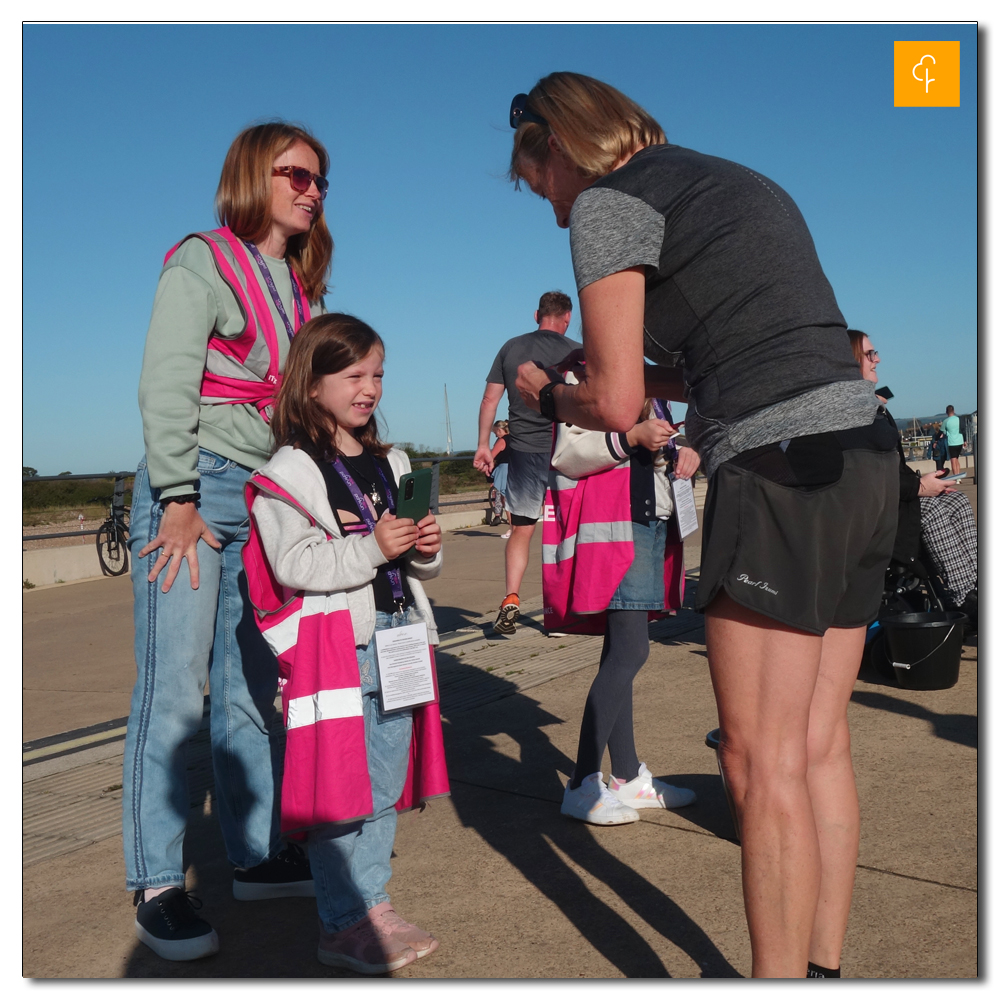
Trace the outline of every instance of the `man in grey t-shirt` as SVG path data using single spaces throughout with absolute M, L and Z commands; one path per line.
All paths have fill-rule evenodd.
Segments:
M 505 497 L 511 520 L 511 533 L 505 550 L 506 594 L 493 629 L 500 634 L 513 634 L 519 614 L 519 588 L 528 564 L 530 543 L 545 495 L 552 442 L 552 422 L 526 406 L 515 386 L 518 365 L 534 360 L 546 367 L 556 365 L 582 344 L 565 336 L 572 314 L 572 301 L 558 290 L 542 294 L 535 316 L 538 330 L 508 340 L 500 349 L 490 370 L 480 409 L 478 446 L 474 461 L 475 467 L 490 475 L 493 465 L 489 438 L 499 402 L 506 390 L 508 398 L 509 435 L 506 440 L 509 454 L 509 470 Z

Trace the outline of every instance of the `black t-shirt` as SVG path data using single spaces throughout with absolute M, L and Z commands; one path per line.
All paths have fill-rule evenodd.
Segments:
M 395 512 L 398 486 L 387 458 L 376 459 L 364 449 L 359 456 L 341 456 L 344 466 L 363 494 L 373 501 L 376 522 L 385 511 Z M 326 484 L 331 507 L 345 537 L 355 534 L 367 534 L 369 530 L 350 490 L 336 470 L 332 462 L 318 462 Z M 398 559 L 379 567 L 372 585 L 376 610 L 391 613 L 397 610 L 388 570 L 399 569 L 402 583 L 404 606 L 413 604 L 413 596 L 405 576 L 404 560 Z M 376 462 L 390 488 L 391 496 L 387 497 L 384 483 L 376 468 Z

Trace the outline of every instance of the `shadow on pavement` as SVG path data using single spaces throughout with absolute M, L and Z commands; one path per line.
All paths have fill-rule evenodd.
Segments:
M 867 707 L 906 716 L 931 723 L 935 736 L 974 749 L 978 749 L 978 719 L 976 715 L 960 714 L 947 714 L 934 712 L 922 706 L 880 692 L 854 691 L 851 701 Z
M 514 687 L 501 678 L 490 678 L 498 687 L 496 701 L 477 710 L 459 713 L 445 722 L 445 737 L 452 783 L 452 801 L 463 824 L 477 831 L 486 843 L 508 860 L 538 891 L 550 900 L 589 943 L 626 977 L 670 977 L 670 973 L 649 943 L 571 868 L 576 865 L 602 884 L 641 919 L 689 955 L 707 978 L 740 977 L 703 930 L 668 895 L 598 843 L 591 828 L 558 813 L 564 787 L 559 775 L 568 775 L 574 763 L 552 743 L 542 727 L 564 721 L 548 713 L 533 698 L 499 689 Z M 709 799 L 715 799 L 704 774 L 691 783 Z M 507 752 L 510 743 L 516 744 L 518 760 Z M 723 815 L 726 807 L 720 784 L 718 791 Z

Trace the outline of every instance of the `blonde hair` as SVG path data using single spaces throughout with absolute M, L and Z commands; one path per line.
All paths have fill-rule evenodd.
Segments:
M 618 161 L 646 146 L 667 143 L 665 133 L 655 119 L 628 97 L 609 85 L 590 77 L 570 72 L 555 72 L 541 79 L 528 95 L 527 108 L 547 121 L 547 125 L 530 122 L 521 123 L 515 132 L 509 176 L 516 186 L 524 175 L 524 165 L 543 166 L 549 155 L 548 136 L 554 135 L 565 153 L 582 175 L 597 178 L 610 173 Z
M 241 239 L 258 242 L 266 237 L 271 227 L 272 171 L 274 161 L 297 141 L 302 141 L 316 152 L 320 165 L 320 173 L 325 177 L 329 169 L 329 156 L 323 145 L 302 126 L 279 120 L 249 126 L 235 138 L 226 155 L 215 199 L 216 214 L 222 225 L 227 226 Z M 316 302 L 326 293 L 326 281 L 333 250 L 333 242 L 325 221 L 325 214 L 321 212 L 314 217 L 309 232 L 289 238 L 286 253 L 287 259 L 300 278 L 309 301 Z

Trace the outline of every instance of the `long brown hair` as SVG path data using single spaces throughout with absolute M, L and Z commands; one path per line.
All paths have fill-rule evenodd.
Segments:
M 271 172 L 275 159 L 299 140 L 315 150 L 320 163 L 320 173 L 325 177 L 329 170 L 329 156 L 324 146 L 301 125 L 275 120 L 247 127 L 235 138 L 226 155 L 215 199 L 216 213 L 221 224 L 227 226 L 241 239 L 259 242 L 269 234 L 271 223 Z M 333 242 L 325 221 L 325 213 L 321 212 L 314 217 L 309 232 L 288 239 L 286 257 L 300 278 L 309 301 L 316 302 L 326 293 L 326 282 L 333 250 Z
M 848 328 L 847 332 L 854 357 L 859 366 L 860 366 L 864 358 L 863 341 L 867 335 L 862 331 Z
M 356 317 L 341 313 L 322 314 L 304 324 L 293 339 L 286 361 L 282 384 L 277 395 L 270 424 L 276 449 L 286 444 L 302 449 L 320 461 L 337 453 L 333 443 L 337 430 L 336 419 L 309 395 L 324 375 L 336 373 L 361 362 L 375 349 L 385 358 L 385 346 L 380 336 L 368 325 Z M 353 433 L 370 454 L 382 459 L 391 447 L 380 439 L 374 411 L 366 425 Z
M 571 72 L 555 72 L 539 80 L 528 95 L 527 109 L 547 120 L 547 126 L 532 121 L 520 124 L 515 133 L 509 175 L 516 185 L 523 176 L 525 166 L 542 167 L 549 157 L 548 138 L 554 134 L 565 153 L 583 176 L 595 178 L 609 174 L 619 160 L 646 146 L 667 143 L 665 133 L 657 121 L 635 102 L 611 86 L 591 77 Z

